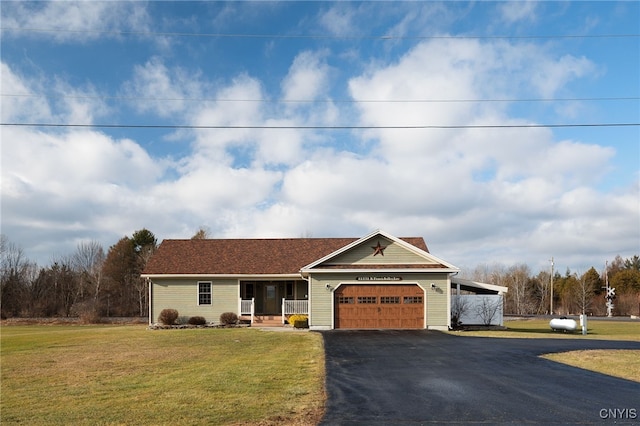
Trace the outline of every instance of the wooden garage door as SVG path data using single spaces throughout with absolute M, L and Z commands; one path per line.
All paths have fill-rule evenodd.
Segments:
M 368 329 L 424 329 L 424 292 L 418 285 L 402 285 L 341 285 L 335 292 L 334 308 L 335 314 L 335 328 Z

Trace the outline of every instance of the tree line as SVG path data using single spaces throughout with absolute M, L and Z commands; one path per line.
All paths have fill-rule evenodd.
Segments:
M 607 262 L 601 273 L 593 267 L 582 273 L 572 271 L 568 268 L 563 275 L 555 270 L 552 279 L 550 270 L 541 271 L 534 275 L 526 264 L 518 264 L 508 267 L 503 265 L 479 266 L 468 274 L 473 280 L 503 286 L 509 288 L 504 300 L 504 313 L 514 315 L 534 315 L 549 314 L 553 306 L 554 315 L 564 315 L 585 313 L 600 316 L 607 315 L 605 286 L 616 288 L 613 315 L 640 315 L 640 256 L 636 255 L 626 259 L 618 255 L 611 262 Z M 550 300 L 553 293 L 553 304 Z
M 105 252 L 100 243 L 93 241 L 79 243 L 74 253 L 54 259 L 49 266 L 41 267 L 26 258 L 23 250 L 4 235 L 0 236 L 0 314 L 2 318 L 15 317 L 80 317 L 91 323 L 103 317 L 118 317 L 147 316 L 149 303 L 147 283 L 140 276 L 146 264 L 157 248 L 157 239 L 151 231 L 144 228 L 122 238 Z M 466 274 L 469 278 L 482 282 L 508 287 L 503 312 L 514 315 L 549 314 L 551 307 L 551 285 L 553 281 L 553 314 L 585 314 L 606 315 L 604 286 L 616 287 L 614 315 L 640 315 L 640 256 L 636 255 L 626 260 L 617 255 L 600 274 L 594 267 L 581 274 L 567 269 L 563 275 L 555 271 L 552 281 L 550 271 L 541 271 L 534 275 L 526 264 L 519 264 L 508 267 L 497 264 L 491 266 L 483 265 Z M 202 226 L 191 238 L 209 238 L 209 231 Z
M 121 317 L 146 316 L 148 312 L 148 296 L 147 283 L 139 276 L 157 247 L 157 240 L 154 234 L 145 228 L 123 237 L 106 252 L 98 241 L 80 242 L 74 253 L 54 259 L 49 266 L 41 267 L 26 258 L 23 250 L 4 235 L 0 236 L 0 314 L 2 318 L 15 317 L 80 317 L 89 322 L 97 321 L 102 317 Z

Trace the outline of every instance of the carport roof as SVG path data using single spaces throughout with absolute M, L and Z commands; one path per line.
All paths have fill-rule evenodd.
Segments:
M 472 280 L 464 279 L 456 277 L 451 277 L 451 285 L 460 285 L 461 290 L 469 291 L 473 292 L 477 294 L 499 294 L 508 292 L 508 287 L 500 286 L 492 284 L 478 282 Z

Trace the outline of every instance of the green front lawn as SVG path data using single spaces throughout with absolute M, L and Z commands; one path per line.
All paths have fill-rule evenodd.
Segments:
M 1 328 L 1 384 L 0 419 L 2 424 L 56 425 L 65 424 L 107 425 L 114 424 L 194 425 L 203 424 L 313 424 L 321 418 L 324 402 L 324 357 L 321 337 L 318 333 L 298 332 L 269 332 L 252 329 L 202 329 L 149 331 L 145 326 L 13 326 Z
M 31 325 L 27 326 L 3 326 L 0 331 L 0 424 L 59 425 L 65 424 L 104 425 L 151 424 L 156 425 L 211 425 L 271 424 L 313 425 L 321 419 L 324 405 L 324 357 L 321 334 L 311 332 L 274 332 L 251 329 L 223 329 L 147 330 L 145 326 L 54 326 Z M 505 331 L 481 331 L 454 333 L 466 336 L 489 337 L 599 339 L 640 341 L 640 322 L 589 321 L 589 334 L 551 332 L 545 320 L 507 321 Z M 607 374 L 617 374 L 627 379 L 640 381 L 640 351 L 576 351 L 556 357 L 559 361 Z

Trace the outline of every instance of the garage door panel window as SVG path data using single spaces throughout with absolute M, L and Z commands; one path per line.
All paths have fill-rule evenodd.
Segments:
M 346 296 L 338 296 L 337 298 L 337 302 L 340 304 L 354 304 L 355 302 L 354 297 Z
M 377 297 L 373 296 L 358 296 L 357 301 L 357 303 L 362 304 L 376 304 L 377 302 Z
M 404 296 L 404 304 L 421 304 L 423 303 L 422 296 Z
M 400 297 L 398 296 L 381 296 L 380 299 L 380 304 L 399 304 L 400 302 Z

